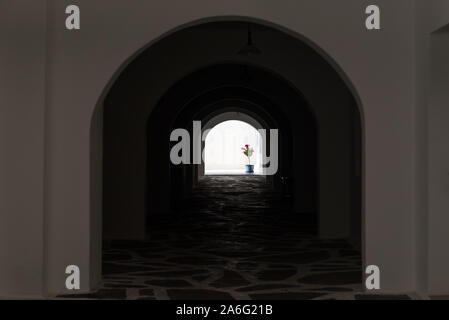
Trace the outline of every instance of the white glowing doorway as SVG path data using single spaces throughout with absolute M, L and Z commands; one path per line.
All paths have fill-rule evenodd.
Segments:
M 262 174 L 262 137 L 256 128 L 245 122 L 237 120 L 228 120 L 218 124 L 211 129 L 206 136 L 204 153 L 205 175 L 222 175 L 245 174 L 245 165 L 249 164 L 248 158 L 243 154 L 242 147 L 248 145 L 254 149 L 254 153 L 250 164 L 254 165 L 254 174 Z

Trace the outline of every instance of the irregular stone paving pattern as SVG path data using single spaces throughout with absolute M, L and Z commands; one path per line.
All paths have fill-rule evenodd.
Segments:
M 269 300 L 318 299 L 411 299 L 406 295 L 380 296 L 362 293 L 362 273 L 360 252 L 351 247 L 345 240 L 322 240 L 316 237 L 316 225 L 314 214 L 292 213 L 290 201 L 270 189 L 262 176 L 208 176 L 202 179 L 189 200 L 185 201 L 177 212 L 164 217 L 152 217 L 148 231 L 148 239 L 144 241 L 113 241 L 104 243 L 103 262 L 103 281 L 100 289 L 95 293 L 80 295 L 65 295 L 58 298 L 95 299 L 137 299 L 220 300 L 243 299 Z

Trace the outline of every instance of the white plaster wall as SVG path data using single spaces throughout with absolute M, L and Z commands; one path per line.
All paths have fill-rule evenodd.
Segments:
M 449 226 L 449 27 L 431 36 L 431 72 L 429 97 L 428 132 L 428 145 L 429 157 L 428 178 L 429 184 L 428 189 L 429 199 L 429 248 L 428 252 L 429 258 L 428 262 L 429 280 L 429 293 L 433 295 L 441 295 L 449 293 L 449 278 L 446 274 L 449 269 L 449 251 L 447 247 L 449 240 L 448 230 Z
M 14 297 L 18 296 L 35 297 L 42 295 L 43 285 L 43 264 L 44 254 L 43 247 L 44 205 L 43 201 L 44 143 L 45 87 L 46 0 L 28 1 L 24 0 L 0 1 L 0 172 L 0 296 Z
M 449 23 L 449 2 L 444 0 L 421 1 L 417 0 L 415 4 L 415 56 L 416 60 L 415 93 L 415 112 L 414 121 L 416 138 L 415 161 L 416 176 L 415 191 L 415 235 L 416 253 L 415 257 L 416 267 L 416 289 L 422 296 L 444 294 L 449 294 L 449 276 L 446 272 L 449 268 L 449 258 L 447 248 L 449 240 L 447 229 L 447 213 L 449 212 L 447 186 L 449 182 L 448 170 L 445 160 L 448 152 L 447 143 L 448 136 L 446 131 L 448 115 L 444 113 L 444 108 L 438 107 L 438 100 L 447 106 L 447 101 L 441 93 L 448 90 L 448 79 L 444 78 L 448 61 L 444 59 L 445 49 L 440 40 L 444 43 L 444 35 L 432 36 L 433 33 Z M 433 37 L 435 45 L 432 49 L 431 42 Z M 436 133 L 441 135 L 439 138 Z

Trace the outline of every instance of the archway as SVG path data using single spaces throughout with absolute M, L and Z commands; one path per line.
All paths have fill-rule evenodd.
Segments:
M 225 113 L 232 112 L 242 113 L 256 120 L 266 130 L 279 129 L 278 154 L 278 169 L 276 173 L 267 177 L 268 182 L 277 190 L 284 189 L 286 193 L 291 193 L 289 185 L 293 179 L 297 179 L 298 196 L 293 198 L 298 212 L 316 212 L 318 176 L 317 167 L 317 131 L 315 119 L 302 95 L 274 73 L 257 67 L 244 64 L 235 64 L 226 63 L 203 68 L 181 79 L 167 91 L 156 106 L 149 119 L 147 129 L 148 149 L 162 150 L 168 155 L 171 145 L 159 140 L 161 131 L 169 136 L 171 131 L 181 128 L 188 130 L 192 138 L 196 140 L 192 124 L 195 120 L 208 125 L 213 118 Z M 170 172 L 164 171 L 165 161 L 149 157 L 148 168 L 149 186 L 146 212 L 156 214 L 168 212 L 182 204 L 183 199 L 188 197 L 202 172 L 202 165 L 184 166 L 170 165 Z M 161 173 L 166 174 L 166 180 L 171 182 L 163 187 L 159 185 L 153 189 L 150 181 L 157 179 Z M 303 164 L 297 170 L 293 170 L 294 150 L 307 150 L 297 161 Z M 297 147 L 293 148 L 293 131 L 291 122 L 292 118 L 297 118 L 295 132 L 302 137 L 295 142 Z M 160 202 L 164 195 L 170 195 L 169 205 Z M 276 95 L 267 95 L 262 92 L 275 89 Z M 269 135 L 267 135 L 267 150 L 269 150 L 270 142 Z M 248 82 L 246 78 L 249 74 L 254 80 Z M 178 106 L 178 110 L 173 111 L 170 106 Z M 295 114 L 285 114 L 288 109 Z M 242 80 L 242 73 L 246 76 Z
M 240 102 L 233 106 L 235 107 L 222 109 L 222 113 L 216 114 L 211 118 L 208 119 L 203 128 L 203 141 L 206 136 L 207 138 L 208 131 L 212 129 L 215 126 L 226 121 L 233 120 L 241 121 L 246 123 L 256 130 L 262 130 L 266 132 L 272 126 L 268 125 L 266 117 L 256 113 L 252 113 Z M 270 148 L 270 142 L 268 138 L 266 143 L 259 142 L 257 152 L 260 159 L 260 167 L 257 171 L 263 175 L 262 160 L 262 154 L 266 153 Z M 195 174 L 200 177 L 205 175 L 205 165 L 203 163 L 198 166 L 198 170 Z M 257 139 L 261 138 L 259 133 Z M 202 145 L 205 149 L 206 145 Z M 271 181 L 270 177 L 266 177 Z M 236 107 L 238 104 L 240 107 Z M 240 167 L 239 171 L 241 171 Z
M 170 131 L 176 128 L 184 128 L 191 132 L 192 120 L 207 120 L 229 108 L 242 108 L 265 119 L 267 128 L 281 128 L 280 169 L 273 179 L 275 189 L 287 191 L 293 202 L 291 212 L 315 214 L 321 238 L 347 238 L 357 246 L 361 245 L 362 190 L 361 119 L 354 96 L 336 71 L 312 48 L 292 37 L 261 25 L 255 25 L 254 29 L 266 35 L 263 39 L 275 39 L 278 44 L 292 48 L 279 55 L 278 51 L 253 59 L 225 54 L 218 47 L 218 52 L 204 52 L 194 34 L 200 30 L 211 42 L 215 37 L 216 25 L 212 23 L 192 27 L 169 36 L 145 51 L 126 68 L 113 86 L 105 101 L 104 226 L 106 238 L 145 238 L 145 229 L 141 226 L 150 225 L 149 217 L 165 215 L 170 219 L 173 204 L 190 198 L 199 169 L 194 166 L 177 167 L 170 164 L 168 157 L 170 146 L 168 139 Z M 157 59 L 166 54 L 179 41 L 193 41 L 200 55 L 170 66 L 170 72 L 161 75 L 154 88 L 147 87 L 152 78 L 146 70 L 157 69 Z M 246 30 L 246 23 L 232 22 L 221 22 L 219 30 L 239 36 L 237 30 Z M 304 59 L 298 67 L 295 55 L 299 51 Z M 301 68 L 302 75 L 290 73 L 296 68 Z M 328 91 L 329 96 L 320 94 L 320 88 Z M 315 77 L 316 65 L 320 71 L 320 77 Z
M 238 120 L 226 120 L 214 126 L 205 136 L 204 159 L 205 175 L 222 175 L 245 174 L 243 163 L 255 166 L 253 174 L 262 174 L 262 137 L 256 128 L 245 122 Z M 246 157 L 245 161 L 241 150 L 243 146 L 247 146 L 251 153 Z

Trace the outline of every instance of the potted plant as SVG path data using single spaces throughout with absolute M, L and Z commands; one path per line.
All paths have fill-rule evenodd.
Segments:
M 247 144 L 241 149 L 243 150 L 243 154 L 248 158 L 248 163 L 246 166 L 246 171 L 244 171 L 248 174 L 253 174 L 254 172 L 254 165 L 251 165 L 251 156 L 253 155 L 254 151 L 254 149 Z

